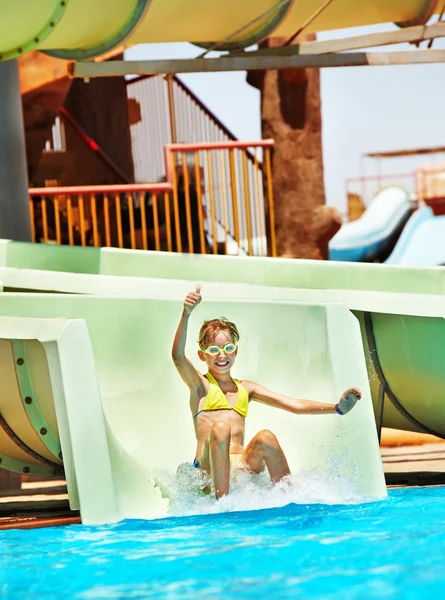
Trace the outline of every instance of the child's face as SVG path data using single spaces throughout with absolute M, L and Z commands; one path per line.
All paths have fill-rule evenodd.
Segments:
M 233 344 L 234 342 L 230 334 L 224 331 L 220 331 L 208 345 L 215 346 L 219 346 L 221 349 L 219 354 L 213 356 L 206 353 L 201 350 L 198 350 L 198 355 L 202 361 L 206 362 L 208 369 L 221 374 L 228 373 L 232 367 L 235 361 L 237 355 L 238 349 L 234 352 L 230 354 L 226 354 L 222 349 L 226 344 Z

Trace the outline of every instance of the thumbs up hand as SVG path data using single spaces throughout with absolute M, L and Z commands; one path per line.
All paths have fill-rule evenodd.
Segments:
M 201 285 L 197 283 L 195 292 L 190 292 L 186 297 L 184 301 L 184 313 L 190 314 L 196 306 L 200 303 L 202 299 L 201 294 Z

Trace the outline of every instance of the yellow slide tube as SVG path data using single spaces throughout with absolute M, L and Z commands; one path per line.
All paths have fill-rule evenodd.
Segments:
M 0 60 L 13 59 L 31 50 L 46 51 L 61 58 L 81 60 L 94 58 L 120 47 L 144 43 L 186 41 L 199 44 L 221 41 L 254 20 L 251 25 L 229 41 L 244 47 L 269 36 L 290 36 L 324 4 L 326 0 L 202 0 L 98 0 L 16 0 L 12 2 L 2 1 L 0 9 Z M 308 27 L 307 31 L 320 31 L 390 22 L 404 26 L 424 23 L 434 13 L 441 12 L 442 0 L 333 0 Z

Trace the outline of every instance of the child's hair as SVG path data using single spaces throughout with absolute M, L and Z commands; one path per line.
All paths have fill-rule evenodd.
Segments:
M 204 321 L 199 333 L 198 343 L 200 348 L 205 348 L 207 345 L 212 343 L 219 332 L 227 332 L 231 337 L 235 344 L 239 341 L 240 337 L 238 330 L 235 324 L 229 321 L 224 316 L 219 319 L 215 319 Z

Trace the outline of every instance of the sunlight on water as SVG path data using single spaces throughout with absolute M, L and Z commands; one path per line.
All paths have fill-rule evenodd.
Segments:
M 3 558 L 0 580 L 1 596 L 13 600 L 32 599 L 53 600 L 146 599 L 191 600 L 215 598 L 275 599 L 318 598 L 325 600 L 416 600 L 442 597 L 445 584 L 443 564 L 445 541 L 444 505 L 445 487 L 391 490 L 385 502 L 360 502 L 354 487 L 338 478 L 335 470 L 319 476 L 300 474 L 285 484 L 272 486 L 266 476 L 254 477 L 242 472 L 233 485 L 231 495 L 218 502 L 211 497 L 201 496 L 196 488 L 204 483 L 189 465 L 183 465 L 178 474 L 164 474 L 163 484 L 171 486 L 171 517 L 153 520 L 128 520 L 109 525 L 56 527 L 46 529 L 2 531 L 0 537 L 0 548 Z M 278 507 L 249 511 L 249 506 L 266 507 L 273 503 Z

